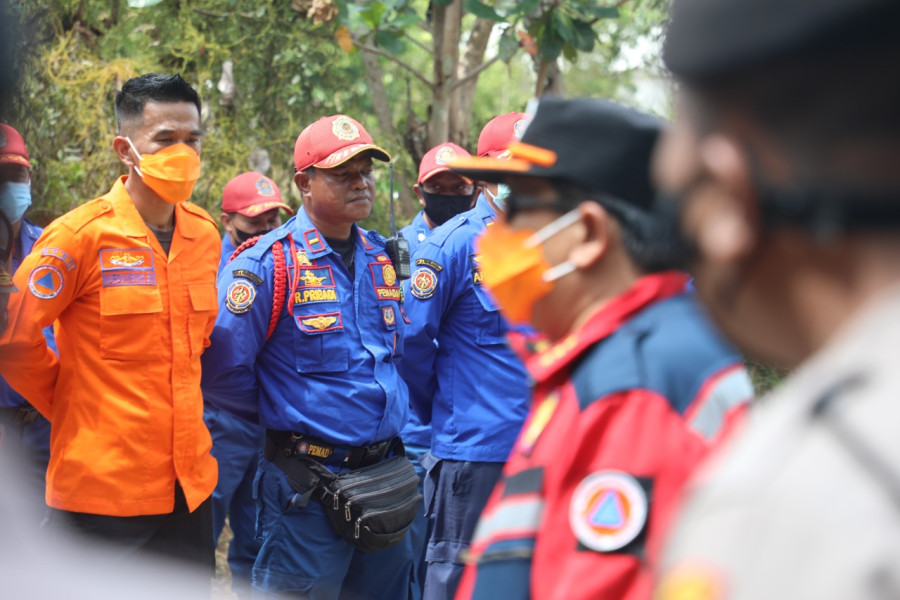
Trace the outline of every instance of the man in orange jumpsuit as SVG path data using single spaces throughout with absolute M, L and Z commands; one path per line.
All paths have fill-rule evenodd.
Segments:
M 215 222 L 203 209 L 186 202 L 200 173 L 200 102 L 197 94 L 181 77 L 150 74 L 128 80 L 115 99 L 119 132 L 112 147 L 128 171 L 107 194 L 77 208 L 48 225 L 13 279 L 20 292 L 10 298 L 8 327 L 0 341 L 0 374 L 52 423 L 50 462 L 47 475 L 46 503 L 51 507 L 51 523 L 115 543 L 120 560 L 140 562 L 147 551 L 200 565 L 198 582 L 208 587 L 214 559 L 211 526 L 211 495 L 217 480 L 217 465 L 210 453 L 211 439 L 202 419 L 203 403 L 200 390 L 200 356 L 207 344 L 217 312 L 215 281 L 219 256 L 219 239 Z M 41 329 L 56 321 L 59 358 L 47 347 Z

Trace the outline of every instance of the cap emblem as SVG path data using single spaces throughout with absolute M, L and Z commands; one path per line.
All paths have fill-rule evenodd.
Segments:
M 513 127 L 514 131 L 514 137 L 517 139 L 521 139 L 526 129 L 529 121 L 525 119 L 521 119 L 516 121 Z
M 448 146 L 446 146 L 439 149 L 435 157 L 435 163 L 438 165 L 444 165 L 458 157 L 454 149 Z
M 332 129 L 333 133 L 338 139 L 348 141 L 356 139 L 360 136 L 359 127 L 348 118 L 344 116 L 340 116 L 333 122 Z
M 264 177 L 260 177 L 256 183 L 256 188 L 260 196 L 265 196 L 267 197 L 275 195 L 275 191 L 273 187 L 268 180 Z

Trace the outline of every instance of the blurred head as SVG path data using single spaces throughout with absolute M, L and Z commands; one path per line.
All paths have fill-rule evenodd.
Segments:
M 513 322 L 527 321 L 552 338 L 564 336 L 585 313 L 628 288 L 640 275 L 670 268 L 671 248 L 654 204 L 655 193 L 649 181 L 649 160 L 661 126 L 657 119 L 602 100 L 586 99 L 565 100 L 545 96 L 520 141 L 509 145 L 509 159 L 484 157 L 456 161 L 450 166 L 460 174 L 487 181 L 507 183 L 511 188 L 504 220 L 489 228 L 479 244 L 484 281 Z
M 31 165 L 25 142 L 17 130 L 8 125 L 0 123 L 0 209 L 11 223 L 15 224 L 21 221 L 25 212 L 31 204 L 31 192 L 30 188 L 31 176 Z
M 785 12 L 776 0 L 723 0 L 714 4 L 697 0 L 675 0 L 663 57 L 681 83 L 677 124 L 666 132 L 658 148 L 654 169 L 656 180 L 680 210 L 682 231 L 696 249 L 695 286 L 717 321 L 748 354 L 785 364 L 797 364 L 822 342 L 804 329 L 812 318 L 837 321 L 828 291 L 845 294 L 861 276 L 853 248 L 863 241 L 893 247 L 900 221 L 900 124 L 900 81 L 884 74 L 894 70 L 900 55 L 896 31 L 900 23 L 900 5 L 890 0 L 838 0 L 826 3 L 802 3 Z M 771 10 L 780 14 L 778 27 L 771 26 Z
M 509 144 L 521 138 L 531 117 L 528 113 L 510 112 L 495 117 L 486 123 L 479 135 L 477 153 L 478 157 L 509 158 L 508 148 Z M 483 182 L 486 198 L 496 210 L 501 211 L 505 209 L 505 200 L 509 193 L 509 188 L 505 183 L 491 182 Z
M 294 180 L 303 197 L 304 205 L 312 221 L 328 237 L 347 238 L 352 224 L 368 217 L 371 212 L 375 197 L 374 159 L 390 163 L 391 157 L 387 152 L 374 144 L 371 137 L 361 124 L 348 116 L 339 114 L 321 118 L 303 130 L 295 142 L 294 157 L 296 171 Z
M 434 147 L 427 152 L 420 163 L 417 183 L 414 190 L 424 210 L 426 223 L 432 228 L 442 224 L 454 216 L 472 208 L 477 197 L 478 189 L 473 181 L 450 171 L 447 163 L 458 158 L 471 156 L 465 149 L 449 141 Z
M 289 215 L 293 215 L 293 211 L 283 201 L 277 186 L 271 179 L 257 172 L 246 172 L 230 180 L 223 189 L 221 222 L 233 245 L 238 246 L 246 240 L 273 230 L 281 224 L 281 216 L 280 211 L 284 210 Z

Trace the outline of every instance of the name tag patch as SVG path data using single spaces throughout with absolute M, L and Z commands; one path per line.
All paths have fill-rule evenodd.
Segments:
M 299 290 L 294 293 L 294 305 L 308 303 L 334 301 L 338 301 L 338 297 L 334 289 L 307 289 L 303 290 Z
M 151 248 L 136 248 L 132 249 L 100 249 L 100 262 L 102 285 L 106 287 L 144 285 L 157 285 L 155 273 L 153 256 Z
M 476 285 L 481 285 L 483 278 L 482 274 L 480 272 L 480 256 L 476 254 L 472 254 L 469 256 L 470 262 L 470 266 L 473 284 Z
M 260 285 L 263 283 L 263 279 L 251 271 L 244 269 L 233 270 L 233 277 L 240 277 L 248 279 L 256 285 Z

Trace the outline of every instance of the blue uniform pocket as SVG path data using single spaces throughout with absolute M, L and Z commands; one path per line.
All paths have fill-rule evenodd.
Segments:
M 474 293 L 484 311 L 477 316 L 478 322 L 477 327 L 475 327 L 475 340 L 477 344 L 482 345 L 507 344 L 506 333 L 507 329 L 500 312 L 487 292 L 482 286 L 474 286 Z
M 294 344 L 295 352 L 296 368 L 299 373 L 330 373 L 347 371 L 349 364 L 349 354 L 346 338 L 343 332 L 343 321 L 340 311 L 314 314 L 295 314 Z

